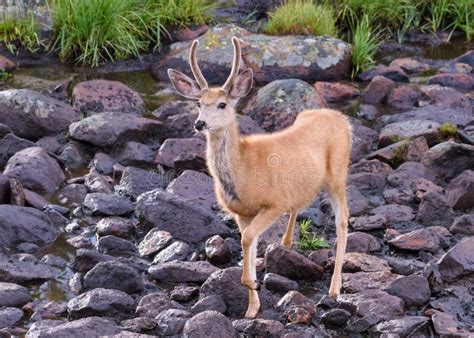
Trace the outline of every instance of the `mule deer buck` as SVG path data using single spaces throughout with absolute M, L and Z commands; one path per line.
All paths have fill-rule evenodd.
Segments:
M 298 210 L 307 207 L 324 187 L 328 191 L 334 212 L 337 231 L 337 250 L 334 270 L 328 295 L 333 299 L 339 295 L 341 286 L 341 272 L 347 237 L 348 209 L 346 199 L 346 182 L 348 171 L 351 142 L 351 127 L 344 115 L 340 112 L 328 109 L 306 110 L 299 113 L 293 125 L 284 130 L 270 134 L 255 135 L 244 137 L 240 136 L 236 116 L 236 105 L 239 99 L 244 97 L 250 92 L 253 82 L 253 72 L 249 67 L 240 73 L 241 51 L 239 39 L 232 37 L 234 56 L 230 75 L 222 87 L 209 87 L 199 68 L 196 58 L 197 39 L 192 43 L 189 61 L 195 80 L 176 70 L 168 69 L 168 75 L 176 91 L 186 98 L 197 100 L 199 115 L 193 127 L 199 131 L 206 131 L 207 141 L 207 165 L 215 183 L 215 189 L 219 205 L 234 217 L 240 230 L 243 255 L 243 269 L 241 282 L 249 289 L 249 304 L 245 317 L 254 318 L 259 310 L 258 285 L 256 273 L 256 248 L 259 236 L 286 211 L 290 213 L 289 221 L 282 242 L 285 247 L 291 248 L 295 222 Z

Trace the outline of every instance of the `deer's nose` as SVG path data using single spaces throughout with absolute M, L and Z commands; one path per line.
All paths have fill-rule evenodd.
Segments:
M 194 124 L 194 128 L 198 131 L 202 131 L 205 127 L 206 126 L 206 122 L 201 120 L 196 120 Z

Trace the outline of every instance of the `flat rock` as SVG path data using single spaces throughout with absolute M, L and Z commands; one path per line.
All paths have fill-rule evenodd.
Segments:
M 88 117 L 78 122 L 72 123 L 69 127 L 69 133 L 73 139 L 86 142 L 94 145 L 98 147 L 104 147 L 106 148 L 122 144 L 124 144 L 129 141 L 142 141 L 149 138 L 156 139 L 163 139 L 166 131 L 162 122 L 129 114 L 116 113 L 112 112 L 104 112 Z
M 369 272 L 381 271 L 390 270 L 390 266 L 388 264 L 385 260 L 369 254 L 354 252 L 350 252 L 345 254 L 343 264 L 343 271 L 350 272 L 356 272 L 360 271 Z
M 437 263 L 441 274 L 444 281 L 449 282 L 455 280 L 460 277 L 474 273 L 474 251 L 472 250 L 474 243 L 474 237 L 467 237 L 450 249 L 446 254 L 441 257 Z
M 173 303 L 166 292 L 156 292 L 145 295 L 141 298 L 138 304 L 136 309 L 136 313 L 143 317 L 154 318 L 162 312 L 174 307 L 173 306 Z
M 165 231 L 161 231 L 155 228 L 150 230 L 144 238 L 138 245 L 138 250 L 141 256 L 149 256 L 154 254 L 158 252 L 163 249 L 170 244 L 173 238 L 170 233 Z
M 120 332 L 120 328 L 112 321 L 108 319 L 97 317 L 89 317 L 64 323 L 56 321 L 40 321 L 33 324 L 29 329 L 26 337 L 30 338 L 39 337 L 52 338 L 75 337 L 82 336 L 86 337 L 103 336 L 109 336 L 114 335 Z
M 465 214 L 454 219 L 454 221 L 449 230 L 452 234 L 474 235 L 474 215 L 472 214 Z
M 166 140 L 161 146 L 155 158 L 156 163 L 168 168 L 175 168 L 178 163 L 182 163 L 183 161 L 193 162 L 197 164 L 197 168 L 184 168 L 189 169 L 199 170 L 205 166 L 205 151 L 206 145 L 203 140 L 197 138 L 171 139 Z
M 220 270 L 206 261 L 189 262 L 177 261 L 171 261 L 165 263 L 153 265 L 148 269 L 148 273 L 157 281 L 176 283 L 183 282 L 192 282 L 201 283 L 207 280 L 211 274 Z
M 98 262 L 92 269 L 85 274 L 84 279 L 84 287 L 89 290 L 97 288 L 103 288 L 114 289 L 129 293 L 134 293 L 142 291 L 144 288 L 144 284 L 141 276 L 136 270 L 129 266 L 119 262 L 113 261 Z
M 94 215 L 117 216 L 125 215 L 131 213 L 133 210 L 133 205 L 131 201 L 127 198 L 123 196 L 113 194 L 101 193 L 91 193 L 86 195 L 84 202 L 84 206 Z
M 440 246 L 440 242 L 439 235 L 434 231 L 429 228 L 416 230 L 400 235 L 389 241 L 389 244 L 395 248 L 400 250 L 413 251 L 423 251 L 436 252 Z
M 427 167 L 420 163 L 416 162 L 405 162 L 392 172 L 388 174 L 387 179 L 391 186 L 398 187 L 410 187 L 413 181 L 420 178 L 431 179 L 433 178 Z
M 275 320 L 265 319 L 241 319 L 233 322 L 233 325 L 236 330 L 242 334 L 260 337 L 260 336 L 267 337 L 277 337 L 282 336 L 285 330 L 284 325 L 280 322 Z
M 397 279 L 398 275 L 394 274 L 387 270 L 381 270 L 383 271 L 367 272 L 362 271 L 353 273 L 342 273 L 342 286 L 345 291 L 349 293 L 353 293 L 362 292 L 371 289 L 380 289 L 389 284 L 393 281 Z
M 14 283 L 8 283 L 0 282 L 0 307 L 20 307 L 24 305 L 31 300 L 31 296 L 27 288 Z
M 394 204 L 389 204 L 387 205 L 383 205 L 376 208 L 370 210 L 369 213 L 372 215 L 377 215 L 385 217 L 387 224 L 391 226 L 395 226 L 400 223 L 406 223 L 412 221 L 415 217 L 415 212 L 411 207 L 402 205 Z
M 3 174 L 11 178 L 17 179 L 26 188 L 38 192 L 52 192 L 65 180 L 65 176 L 59 164 L 40 147 L 32 147 L 21 150 L 10 158 L 4 170 Z
M 417 60 L 413 58 L 407 58 L 398 58 L 394 60 L 389 64 L 392 66 L 398 66 L 408 74 L 414 74 L 427 71 L 430 70 L 430 66 L 427 64 L 421 61 Z
M 100 237 L 96 243 L 96 247 L 99 252 L 105 254 L 115 255 L 122 256 L 133 256 L 137 254 L 137 249 L 135 245 L 129 240 L 119 237 L 111 235 Z
M 8 257 L 0 253 L 0 281 L 22 284 L 27 284 L 36 281 L 44 281 L 56 278 L 61 274 L 61 270 L 50 265 L 39 262 L 36 258 L 24 260 L 18 255 Z
M 153 166 L 155 154 L 155 152 L 150 145 L 137 142 L 131 141 L 125 144 L 117 156 L 117 161 L 121 164 L 127 166 L 140 166 L 149 167 Z
M 186 259 L 189 254 L 191 250 L 189 244 L 181 241 L 176 241 L 171 244 L 156 254 L 153 260 L 153 264 L 159 264 L 168 262 L 173 261 L 182 261 L 186 260 Z
M 429 144 L 433 144 L 437 138 L 439 134 L 438 129 L 440 126 L 440 124 L 431 121 L 419 120 L 410 120 L 408 121 L 404 121 L 392 123 L 385 126 L 381 129 L 379 136 L 379 146 L 383 147 L 395 142 L 401 139 L 407 139 L 416 138 L 421 136 L 425 137 Z
M 90 115 L 103 112 L 116 112 L 141 115 L 144 108 L 144 102 L 140 95 L 119 81 L 113 81 L 101 79 L 97 79 L 78 83 L 79 84 L 75 85 L 72 93 L 73 105 L 75 109 L 85 114 Z
M 384 215 L 377 215 L 365 216 L 355 217 L 350 219 L 350 223 L 352 228 L 356 231 L 368 231 L 385 229 L 387 225 L 387 219 Z
M 474 81 L 473 77 L 469 74 L 453 73 L 443 73 L 441 74 L 437 74 L 428 79 L 428 85 L 434 84 L 438 84 L 444 86 L 456 88 L 464 90 L 471 90 L 474 86 Z
M 224 83 L 230 73 L 231 63 L 233 53 L 231 41 L 231 37 L 235 36 L 241 39 L 243 63 L 254 70 L 254 79 L 260 83 L 265 83 L 280 79 L 296 78 L 311 82 L 318 80 L 328 81 L 341 79 L 347 75 L 350 69 L 350 46 L 343 41 L 325 36 L 284 36 L 277 38 L 271 36 L 251 33 L 244 29 L 234 25 L 218 25 L 208 30 L 205 34 L 198 38 L 200 42 L 200 48 L 197 48 L 197 58 L 200 62 L 200 67 L 205 77 L 211 84 Z M 183 72 L 188 70 L 188 58 L 191 41 L 187 41 L 172 44 L 168 53 L 152 66 L 152 72 L 159 80 L 168 81 L 166 70 L 171 67 Z
M 409 82 L 409 78 L 401 67 L 397 65 L 392 65 L 386 66 L 382 65 L 378 65 L 366 71 L 365 71 L 358 74 L 357 78 L 362 81 L 368 81 L 375 78 L 375 77 L 382 76 L 397 82 Z
M 367 253 L 377 251 L 379 251 L 381 247 L 379 243 L 375 237 L 369 234 L 362 232 L 353 232 L 348 235 L 347 239 L 346 252 L 356 252 Z
M 96 231 L 99 236 L 104 236 L 111 235 L 124 238 L 130 238 L 135 229 L 135 225 L 133 221 L 129 219 L 120 217 L 107 217 L 102 219 L 97 223 L 96 227 Z
M 299 290 L 299 284 L 291 279 L 285 277 L 274 273 L 269 272 L 265 274 L 263 282 L 266 288 L 272 291 L 281 293 L 285 293 L 291 290 Z
M 343 83 L 335 82 L 316 82 L 314 85 L 315 90 L 322 95 L 326 101 L 330 102 L 334 102 L 341 101 L 349 99 L 356 97 L 360 95 L 360 91 L 356 86 Z
M 392 282 L 383 289 L 389 294 L 402 298 L 406 307 L 417 307 L 422 305 L 428 302 L 431 296 L 430 286 L 426 277 L 416 275 L 407 276 L 401 277 Z
M 19 137 L 35 141 L 44 136 L 55 135 L 67 129 L 71 123 L 80 119 L 80 113 L 71 106 L 63 102 L 28 89 L 12 89 L 0 92 L 0 123 L 6 124 Z

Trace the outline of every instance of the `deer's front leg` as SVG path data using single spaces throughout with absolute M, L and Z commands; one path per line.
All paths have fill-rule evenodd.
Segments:
M 275 209 L 262 209 L 242 233 L 243 266 L 242 278 L 241 281 L 249 290 L 249 306 L 245 316 L 248 318 L 254 318 L 258 312 L 260 306 L 257 291 L 259 285 L 257 280 L 256 269 L 256 257 L 257 251 L 256 249 L 259 235 L 265 231 L 281 213 L 281 212 Z

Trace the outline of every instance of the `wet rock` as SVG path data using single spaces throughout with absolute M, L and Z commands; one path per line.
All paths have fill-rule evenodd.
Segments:
M 27 336 L 30 338 L 37 337 L 60 338 L 65 337 L 84 336 L 88 337 L 113 335 L 120 332 L 120 328 L 114 323 L 108 319 L 97 317 L 90 317 L 64 323 L 61 322 L 48 320 L 44 321 L 40 321 L 33 324 L 28 331 Z
M 135 200 L 139 195 L 145 192 L 160 188 L 164 189 L 167 185 L 168 181 L 166 175 L 158 173 L 154 171 L 149 171 L 129 166 L 125 168 L 122 174 L 121 179 L 119 185 L 115 187 L 116 191 L 121 194 L 129 197 Z
M 120 164 L 127 166 L 152 166 L 154 162 L 155 151 L 149 146 L 145 144 L 131 141 L 127 142 L 118 155 L 117 159 Z
M 318 93 L 322 95 L 327 102 L 335 102 L 353 98 L 359 96 L 360 92 L 356 86 L 335 82 L 315 82 L 314 87 Z
M 99 79 L 77 83 L 74 88 L 72 93 L 72 97 L 75 109 L 85 114 L 90 115 L 102 112 L 116 112 L 141 115 L 144 108 L 144 102 L 140 95 L 119 81 L 114 81 Z
M 131 234 L 134 232 L 135 228 L 134 222 L 126 218 L 118 217 L 108 217 L 102 219 L 98 222 L 96 227 L 96 231 L 98 235 L 103 236 L 111 235 L 120 237 L 125 238 L 130 238 Z
M 315 89 L 308 84 L 300 80 L 292 79 L 288 80 L 282 80 L 274 81 L 261 88 L 258 92 L 249 102 L 242 112 L 251 117 L 257 124 L 265 130 L 271 132 L 283 129 L 293 124 L 298 114 L 305 109 L 315 109 L 327 107 L 323 97 L 315 91 Z
M 1 329 L 14 326 L 16 324 L 20 321 L 24 314 L 22 310 L 12 307 L 5 307 L 7 308 L 0 309 L 0 329 Z
M 193 313 L 199 313 L 205 311 L 211 310 L 216 311 L 221 313 L 225 313 L 227 308 L 225 303 L 223 299 L 221 297 L 213 295 L 212 295 L 201 298 L 198 302 L 197 302 L 193 305 L 192 310 Z
M 173 306 L 177 303 L 171 301 L 168 295 L 164 292 L 154 292 L 156 293 L 151 293 L 141 298 L 138 304 L 136 309 L 136 313 L 144 317 L 154 318 L 162 312 L 171 308 L 176 308 Z
M 192 205 L 168 192 L 158 190 L 154 190 L 140 195 L 137 200 L 136 212 L 140 221 L 153 226 L 160 230 L 169 231 L 174 238 L 190 243 L 197 243 L 217 234 L 224 235 L 229 233 L 229 229 L 211 212 L 199 207 Z
M 321 322 L 326 326 L 340 328 L 340 327 L 344 327 L 351 316 L 351 313 L 345 310 L 341 309 L 333 309 L 326 312 L 321 316 Z
M 10 158 L 18 152 L 22 150 L 28 148 L 36 146 L 34 143 L 28 140 L 20 138 L 13 134 L 9 133 L 4 136 L 4 137 L 0 139 L 0 168 L 3 168 L 7 163 Z
M 6 57 L 2 55 L 0 55 L 0 70 L 7 72 L 9 72 L 15 68 L 15 63 Z
M 175 335 L 179 334 L 182 330 L 185 324 L 193 315 L 189 312 L 184 310 L 174 309 L 169 309 L 162 312 L 156 316 L 156 322 L 157 332 L 161 335 L 169 336 L 170 335 Z
M 416 230 L 400 235 L 393 239 L 389 241 L 389 244 L 395 248 L 400 250 L 415 251 L 427 251 L 435 253 L 439 249 L 440 245 L 440 239 L 438 234 L 431 227 L 429 228 Z
M 454 61 L 460 63 L 464 63 L 468 64 L 472 67 L 474 67 L 474 52 L 471 50 L 468 51 L 455 59 L 454 60 Z
M 86 195 L 84 202 L 84 206 L 94 215 L 119 216 L 128 214 L 133 211 L 133 205 L 129 199 L 123 196 L 113 194 L 99 193 L 91 193 Z
M 68 311 L 70 319 L 76 319 L 93 316 L 103 316 L 112 317 L 121 320 L 129 318 L 132 316 L 135 306 L 135 302 L 132 297 L 121 291 L 112 289 L 97 288 L 86 292 L 72 299 L 68 303 Z
M 397 66 L 401 68 L 406 74 L 414 74 L 427 71 L 430 70 L 430 66 L 427 64 L 421 61 L 411 58 L 397 58 L 390 63 L 390 66 Z
M 369 213 L 372 215 L 377 215 L 385 217 L 387 221 L 387 225 L 391 226 L 395 226 L 399 224 L 407 223 L 411 221 L 415 218 L 415 214 L 412 208 L 408 206 L 401 205 L 395 204 L 389 204 L 387 205 L 383 205 L 376 208 L 370 210 Z
M 374 289 L 369 290 L 353 294 L 344 294 L 339 296 L 338 301 L 341 307 L 357 314 L 358 316 L 363 317 L 372 313 L 385 320 L 389 320 L 394 317 L 400 316 L 404 314 L 403 306 L 403 302 L 400 298 L 387 294 L 386 292 Z
M 409 78 L 400 66 L 396 65 L 385 66 L 383 65 L 378 65 L 378 66 L 358 74 L 357 78 L 362 81 L 368 81 L 374 79 L 375 77 L 382 76 L 388 79 L 399 82 L 409 82 Z
M 4 170 L 3 174 L 9 177 L 18 179 L 25 188 L 39 192 L 50 192 L 55 190 L 65 179 L 64 173 L 56 161 L 49 156 L 42 148 L 36 147 L 31 147 L 20 151 L 10 158 Z
M 347 197 L 350 215 L 355 216 L 357 216 L 361 214 L 367 209 L 368 205 L 368 203 L 366 199 L 355 186 L 351 185 L 347 187 Z
M 410 307 L 417 307 L 427 303 L 431 296 L 430 286 L 426 277 L 422 276 L 412 275 L 397 279 L 388 285 L 384 290 L 388 293 L 403 299 L 405 306 Z
M 418 101 L 420 97 L 420 93 L 412 88 L 408 86 L 404 85 L 405 86 L 399 86 L 393 89 L 389 94 L 387 98 L 387 104 L 391 107 L 398 109 L 406 109 L 415 106 Z
M 67 314 L 67 304 L 63 302 L 59 302 L 51 301 L 52 302 L 41 303 L 36 307 L 35 307 L 33 315 L 31 316 L 31 320 L 35 321 L 47 319 L 59 319 Z
M 189 262 L 177 261 L 171 261 L 165 263 L 153 265 L 148 269 L 148 273 L 156 280 L 159 281 L 175 283 L 182 282 L 190 282 L 201 283 L 207 280 L 212 273 L 219 270 L 208 262 L 206 261 Z
M 442 86 L 452 87 L 464 90 L 471 90 L 474 86 L 474 80 L 470 74 L 450 73 L 444 73 L 435 75 L 428 79 L 428 84 L 430 85 L 434 84 L 438 84 Z
M 114 255 L 127 256 L 134 256 L 137 252 L 136 246 L 130 241 L 122 238 L 111 235 L 106 235 L 108 236 L 101 237 L 96 243 L 97 250 L 101 253 Z
M 82 249 L 76 250 L 76 255 L 73 262 L 72 267 L 74 269 L 81 272 L 86 272 L 93 268 L 97 264 L 101 262 L 110 261 L 114 259 L 113 257 L 105 254 L 102 254 L 94 250 Z
M 67 129 L 72 122 L 79 120 L 80 116 L 79 112 L 75 111 L 70 105 L 39 93 L 28 89 L 13 89 L 0 92 L 0 123 L 6 124 L 19 137 L 35 141 L 44 136 L 55 135 Z
M 199 39 L 201 47 L 197 49 L 197 55 L 203 74 L 211 84 L 224 83 L 230 72 L 233 50 L 230 42 L 232 36 L 236 36 L 242 40 L 243 58 L 244 64 L 253 69 L 255 80 L 260 83 L 265 83 L 284 78 L 296 78 L 311 82 L 318 80 L 337 80 L 346 76 L 350 68 L 350 46 L 340 40 L 324 36 L 287 36 L 276 39 L 272 36 L 253 34 L 242 28 L 232 25 L 220 25 L 210 29 Z M 152 66 L 152 72 L 158 79 L 168 81 L 166 70 L 171 67 L 181 71 L 187 71 L 190 42 L 172 43 L 169 53 Z M 291 50 L 298 53 L 287 53 Z M 267 51 L 264 55 L 261 51 Z
M 0 231 L 2 235 L 0 237 L 0 246 L 8 248 L 12 248 L 17 245 L 26 242 L 37 245 L 39 247 L 43 247 L 50 244 L 55 241 L 59 234 L 58 230 L 53 226 L 47 217 L 41 212 L 33 208 L 8 205 L 0 205 Z
M 31 296 L 29 293 L 28 289 L 24 287 L 17 284 L 11 283 L 6 283 L 0 282 L 0 307 L 20 307 L 22 306 L 31 300 Z
M 452 223 L 454 216 L 452 208 L 448 204 L 448 202 L 444 195 L 434 191 L 430 191 L 425 193 L 421 199 L 421 201 L 417 215 L 417 220 L 421 223 L 425 225 L 432 226 L 442 226 L 446 227 Z
M 199 289 L 198 287 L 190 286 L 176 286 L 173 290 L 170 295 L 172 300 L 180 302 L 189 302 L 199 294 Z
M 376 325 L 371 331 L 380 334 L 384 334 L 397 335 L 400 337 L 410 337 L 419 330 L 429 324 L 429 318 L 422 316 L 406 316 L 399 319 L 395 319 L 383 322 Z
M 220 313 L 216 311 L 204 311 L 194 316 L 185 323 L 183 330 L 183 335 L 190 338 L 211 337 L 234 337 L 235 331 L 230 320 Z
M 190 170 L 186 170 L 178 177 L 170 183 L 166 190 L 171 193 L 187 201 L 187 202 L 196 206 L 206 207 L 207 209 L 212 210 L 212 207 L 217 204 L 217 201 L 215 195 L 213 179 L 209 176 L 200 172 Z
M 474 237 L 467 237 L 450 249 L 446 254 L 442 256 L 438 262 L 439 270 L 444 281 L 449 282 L 466 275 L 472 274 L 474 271 L 474 251 L 472 250 L 474 243 Z
M 456 234 L 470 235 L 470 236 L 474 235 L 474 215 L 472 214 L 466 214 L 461 216 L 460 216 L 455 219 L 449 230 L 451 233 Z
M 211 275 L 201 287 L 201 299 L 208 296 L 214 295 L 222 298 L 226 305 L 227 309 L 227 315 L 235 317 L 240 317 L 244 315 L 248 306 L 248 289 L 241 284 L 241 279 L 242 269 L 239 267 L 232 267 L 226 269 L 218 270 Z M 263 311 L 273 306 L 273 297 L 269 291 L 263 286 L 259 293 L 261 305 L 260 311 Z
M 153 260 L 153 264 L 160 264 L 172 261 L 185 261 L 190 252 L 190 247 L 187 243 L 180 241 L 176 241 L 171 244 L 155 255 Z
M 274 320 L 264 319 L 242 319 L 240 320 L 235 320 L 233 323 L 234 328 L 240 333 L 245 335 L 249 335 L 259 337 L 280 337 L 284 334 L 285 329 L 284 325 L 278 321 Z
M 379 251 L 381 247 L 379 243 L 376 238 L 371 235 L 361 232 L 353 232 L 348 235 L 347 240 L 346 252 L 356 252 L 367 253 L 377 251 Z
M 463 171 L 474 167 L 474 146 L 465 144 L 457 143 L 452 141 L 448 141 L 439 144 L 431 148 L 426 155 L 423 161 L 425 165 L 435 172 L 438 177 L 441 177 L 447 180 L 454 178 L 463 172 Z
M 387 96 L 395 86 L 395 83 L 391 80 L 383 76 L 375 76 L 371 81 L 363 93 L 362 97 L 364 102 L 373 104 L 377 103 L 381 103 Z
M 280 275 L 274 273 L 268 272 L 270 273 L 266 273 L 263 282 L 267 289 L 272 291 L 281 293 L 285 293 L 291 290 L 298 290 L 299 288 L 298 283 Z
M 362 292 L 371 289 L 381 289 L 393 281 L 397 279 L 398 275 L 394 274 L 387 270 L 382 270 L 384 271 L 366 272 L 361 271 L 353 273 L 342 273 L 342 286 L 345 292 L 352 293 Z
M 383 127 L 380 132 L 379 137 L 379 146 L 383 147 L 395 142 L 397 142 L 401 139 L 407 139 L 416 138 L 422 136 L 427 140 L 428 144 L 433 144 L 437 138 L 439 134 L 438 129 L 440 126 L 438 123 L 429 121 L 419 120 L 411 120 L 407 121 L 403 121 L 389 124 Z
M 155 228 L 150 230 L 138 246 L 138 249 L 141 256 L 150 256 L 160 251 L 170 244 L 173 238 L 170 233 L 165 231 L 161 231 Z
M 267 272 L 275 273 L 288 278 L 295 280 L 307 279 L 312 280 L 321 278 L 323 271 L 322 267 L 321 267 L 306 257 L 296 252 L 277 244 L 273 244 L 268 247 L 265 253 L 265 264 Z
M 474 170 L 467 170 L 463 172 L 449 183 L 446 194 L 448 204 L 455 209 L 470 209 L 474 207 Z
M 179 162 L 180 163 L 187 162 L 185 169 L 199 170 L 205 168 L 205 150 L 206 146 L 203 140 L 195 138 L 188 138 L 186 139 L 167 139 L 161 146 L 155 158 L 156 163 L 168 168 L 175 168 Z M 184 169 L 182 165 L 180 169 Z
M 123 144 L 129 141 L 142 141 L 151 138 L 163 139 L 165 134 L 165 128 L 162 122 L 154 120 L 128 114 L 109 112 L 92 115 L 78 122 L 72 123 L 69 127 L 69 133 L 73 139 L 90 143 L 98 147 L 110 147 Z
M 343 265 L 343 271 L 350 272 L 359 272 L 357 271 L 372 272 L 379 271 L 390 270 L 388 263 L 383 259 L 370 255 L 363 253 L 354 252 L 350 252 L 345 254 Z
M 230 261 L 232 253 L 229 245 L 220 235 L 215 235 L 207 240 L 205 244 L 205 252 L 208 260 L 213 264 L 219 265 L 228 263 Z
M 101 262 L 95 265 L 84 277 L 84 287 L 89 290 L 97 288 L 103 288 L 114 289 L 129 293 L 135 293 L 143 290 L 144 286 L 142 278 L 137 271 L 129 266 L 119 262 L 113 261 L 108 261 L 104 262 Z
M 61 274 L 61 270 L 46 264 L 39 262 L 34 256 L 16 255 L 8 257 L 1 253 L 0 254 L 0 281 L 22 284 L 27 284 L 36 281 L 44 281 L 56 278 Z M 26 259 L 27 256 L 30 259 Z

